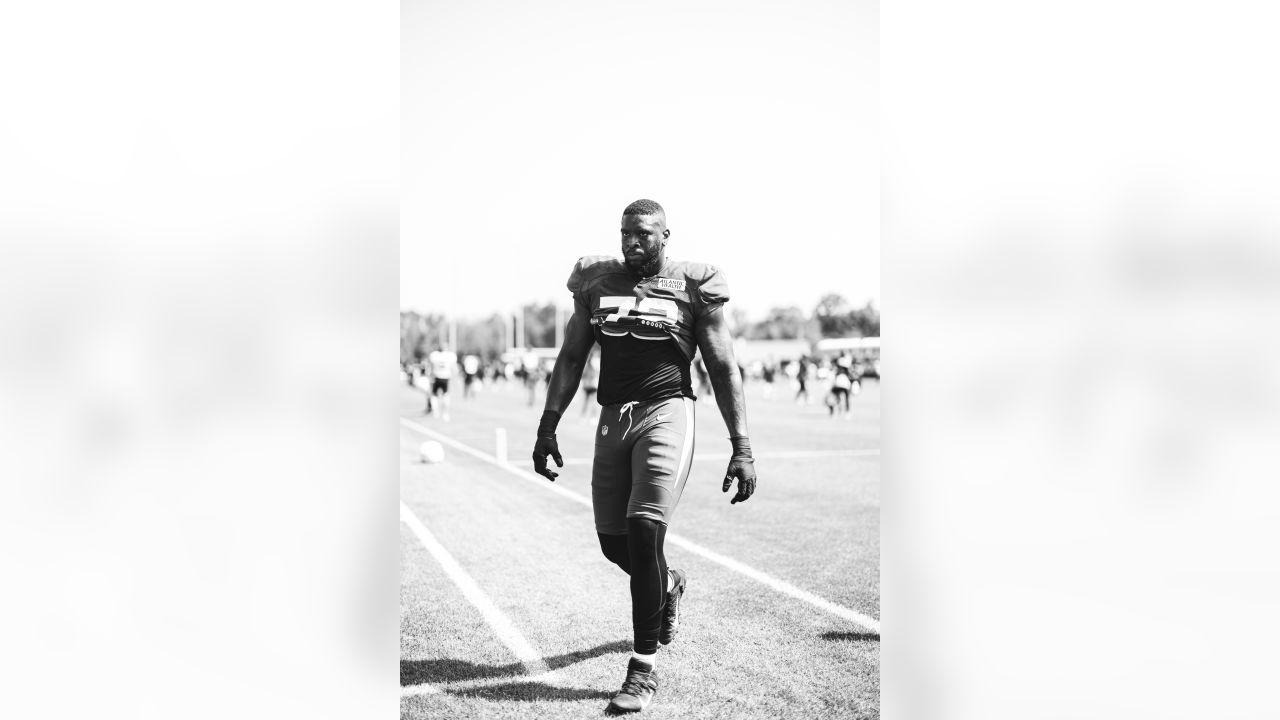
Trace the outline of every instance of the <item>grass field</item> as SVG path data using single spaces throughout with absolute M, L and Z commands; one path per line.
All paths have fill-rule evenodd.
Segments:
M 578 401 L 567 411 L 558 433 L 566 463 L 555 485 L 530 474 L 529 454 L 543 399 L 530 408 L 524 389 L 498 387 L 465 400 L 455 387 L 450 422 L 424 417 L 424 395 L 407 387 L 401 393 L 401 718 L 571 718 L 600 716 L 624 677 L 631 636 L 627 576 L 601 556 L 587 504 L 596 407 L 584 418 Z M 796 406 L 781 382 L 771 399 L 763 397 L 761 385 L 748 385 L 748 414 L 760 485 L 751 502 L 731 506 L 719 487 L 730 448 L 723 423 L 709 394 L 697 404 L 697 452 L 693 470 L 670 530 L 667 560 L 690 574 L 677 642 L 658 651 L 660 687 L 654 702 L 641 716 L 656 718 L 866 718 L 879 716 L 879 384 L 868 381 L 848 420 L 830 418 L 821 402 Z M 446 460 L 435 465 L 419 462 L 418 447 L 431 433 L 446 443 Z M 507 430 L 512 470 L 494 462 L 496 428 Z

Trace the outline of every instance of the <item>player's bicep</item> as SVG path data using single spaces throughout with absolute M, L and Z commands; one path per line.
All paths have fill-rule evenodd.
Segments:
M 560 357 L 575 361 L 577 363 L 585 362 L 595 340 L 588 317 L 581 312 L 573 312 L 566 324 L 562 346 L 560 352 Z
M 721 306 L 717 305 L 711 308 L 700 318 L 696 328 L 696 340 L 709 371 L 734 366 L 731 334 Z

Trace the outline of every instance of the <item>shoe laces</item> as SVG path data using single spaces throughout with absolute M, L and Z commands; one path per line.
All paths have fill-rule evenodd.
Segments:
M 652 677 L 652 671 L 646 671 L 635 669 L 629 669 L 627 676 L 621 688 L 621 693 L 639 697 L 646 692 L 650 692 L 657 686 Z

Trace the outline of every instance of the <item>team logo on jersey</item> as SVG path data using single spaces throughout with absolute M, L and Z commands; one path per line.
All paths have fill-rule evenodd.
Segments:
M 603 436 L 607 436 L 608 432 L 608 426 L 601 426 L 601 435 Z
M 665 278 L 658 278 L 657 283 L 657 288 L 662 289 L 684 292 L 686 289 L 686 284 L 684 280 Z

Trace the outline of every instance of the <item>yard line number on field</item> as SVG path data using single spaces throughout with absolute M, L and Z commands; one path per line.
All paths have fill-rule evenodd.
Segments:
M 827 600 L 724 555 L 711 550 L 675 534 L 669 534 L 665 537 L 668 542 L 763 584 L 776 591 L 807 603 L 824 611 L 879 634 L 881 625 L 875 618 Z M 591 499 L 548 481 L 543 477 L 510 464 L 501 462 L 494 456 L 475 449 L 456 440 L 405 418 L 401 418 L 400 423 L 405 427 L 536 484 L 541 488 L 591 508 Z M 402 518 L 405 509 L 402 503 Z

